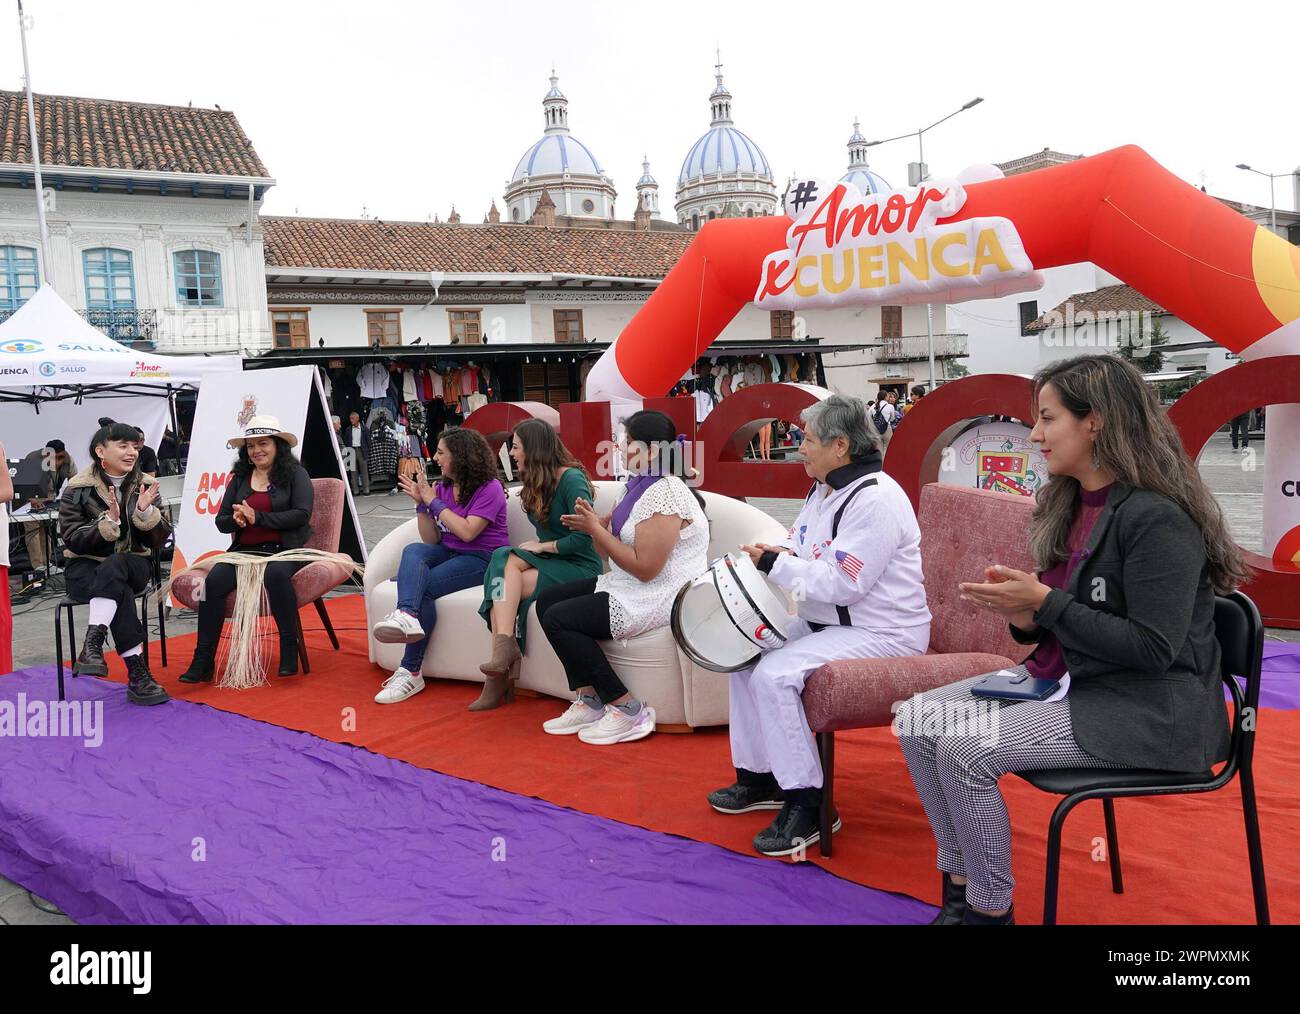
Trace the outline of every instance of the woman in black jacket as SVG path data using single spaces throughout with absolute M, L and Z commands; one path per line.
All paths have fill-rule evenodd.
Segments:
M 88 625 L 82 649 L 74 665 L 73 673 L 106 676 L 109 670 L 102 654 L 108 630 L 112 630 L 114 643 L 128 670 L 128 699 L 134 704 L 153 705 L 167 702 L 169 696 L 152 678 L 142 654 L 146 633 L 134 608 L 134 597 L 148 585 L 152 575 L 150 560 L 154 540 L 163 521 L 157 506 L 158 487 L 151 477 L 141 475 L 135 427 L 107 420 L 92 437 L 90 448 L 91 465 L 68 480 L 59 501 L 59 529 L 68 561 L 65 572 L 67 595 L 89 603 Z
M 273 416 L 251 418 L 242 437 L 227 442 L 240 450 L 216 519 L 217 530 L 233 535 L 230 551 L 270 555 L 285 550 L 303 548 L 309 537 L 315 489 L 307 472 L 290 451 L 298 443 L 295 435 L 284 431 Z M 237 567 L 227 563 L 213 565 L 206 578 L 199 608 L 198 636 L 193 662 L 180 679 L 185 683 L 204 683 L 213 680 L 216 651 L 229 594 L 237 589 Z M 291 578 L 306 562 L 274 561 L 265 566 L 265 584 L 267 596 L 280 636 L 279 676 L 291 676 L 298 672 L 297 627 L 297 604 Z
M 980 702 L 970 695 L 971 679 L 911 699 L 898 713 L 896 732 L 938 844 L 944 903 L 936 924 L 1006 924 L 1011 922 L 1010 823 L 996 782 L 1004 773 L 1057 768 L 1141 768 L 1202 774 L 1227 757 L 1230 740 L 1214 626 L 1215 593 L 1232 590 L 1250 576 L 1213 497 L 1152 390 L 1135 367 L 1114 355 L 1095 355 L 1053 363 L 1035 378 L 1036 423 L 1030 437 L 1045 454 L 1052 481 L 1039 491 L 1029 533 L 1038 575 L 998 566 L 988 568 L 982 581 L 961 583 L 962 598 L 1006 617 L 1017 640 L 1038 645 L 1021 670 L 1059 685 L 1046 700 Z

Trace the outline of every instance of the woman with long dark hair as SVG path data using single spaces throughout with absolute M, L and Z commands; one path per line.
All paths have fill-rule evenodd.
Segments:
M 416 481 L 405 475 L 399 479 L 402 490 L 415 502 L 420 540 L 405 546 L 397 577 L 398 595 L 397 608 L 372 628 L 376 641 L 407 644 L 401 663 L 376 696 L 376 703 L 391 704 L 403 701 L 425 689 L 421 668 L 427 644 L 437 621 L 436 598 L 480 584 L 495 549 L 509 545 L 505 490 L 498 478 L 494 458 L 484 436 L 473 430 L 455 427 L 441 433 L 434 457 L 443 479 L 431 488 L 422 473 Z
M 624 421 L 623 460 L 629 474 L 626 491 L 608 518 L 600 518 L 586 499 L 578 499 L 574 513 L 560 518 L 567 529 L 591 536 L 597 553 L 609 561 L 609 571 L 597 578 L 575 581 L 552 587 L 538 597 L 537 612 L 543 629 L 563 664 L 569 685 L 578 697 L 562 715 L 543 724 L 544 731 L 557 735 L 577 734 L 584 742 L 605 745 L 640 740 L 655 730 L 654 708 L 632 697 L 607 660 L 598 642 L 632 637 L 669 623 L 673 598 L 680 588 L 706 570 L 709 534 L 703 499 L 683 481 L 693 476 L 686 463 L 686 443 L 669 417 L 654 410 L 636 412 Z
M 142 476 L 139 465 L 138 434 L 133 426 L 105 419 L 90 441 L 91 465 L 68 480 L 59 501 L 59 527 L 68 560 L 65 575 L 67 593 L 73 598 L 89 602 L 88 628 L 73 673 L 106 676 L 109 671 L 102 652 L 108 631 L 112 629 L 114 644 L 128 668 L 128 699 L 134 704 L 153 705 L 168 701 L 167 693 L 155 682 L 142 655 L 146 632 L 135 610 L 135 598 L 151 580 L 152 533 L 163 523 L 158 507 L 158 485 L 149 477 Z
M 575 513 L 578 499 L 594 500 L 593 487 L 582 464 L 568 451 L 551 425 L 539 419 L 528 419 L 514 428 L 510 453 L 521 476 L 520 499 L 537 537 L 518 546 L 496 549 L 484 578 L 484 599 L 479 611 L 493 632 L 492 658 L 479 667 L 487 678 L 481 696 L 469 710 L 487 710 L 499 706 L 510 690 L 510 681 L 517 680 L 525 642 L 528 610 L 538 595 L 554 585 L 599 577 L 602 566 L 587 533 L 567 530 L 559 519 Z
M 1095 354 L 1051 364 L 1035 377 L 1036 420 L 1031 436 L 1045 456 L 1052 481 L 1038 492 L 1029 535 L 1038 575 L 993 565 L 979 581 L 961 583 L 962 598 L 1006 617 L 1016 640 L 1038 645 L 1021 672 L 1057 684 L 1043 701 L 994 700 L 972 717 L 971 679 L 916 697 L 903 706 L 896 721 L 902 748 L 937 842 L 944 899 L 936 924 L 1008 924 L 1013 922 L 1009 820 L 997 783 L 1002 774 L 1035 769 L 1123 767 L 1201 773 L 1228 756 L 1229 737 L 1214 624 L 1215 592 L 1229 592 L 1249 576 L 1218 505 L 1153 392 L 1137 369 L 1117 356 Z
M 218 531 L 232 535 L 230 551 L 268 555 L 305 546 L 311 532 L 310 523 L 314 502 L 314 489 L 309 474 L 292 453 L 298 437 L 284 430 L 275 417 L 265 416 L 250 419 L 242 435 L 227 442 L 239 451 L 215 523 Z M 238 588 L 238 569 L 230 563 L 216 563 L 207 573 L 198 612 L 198 636 L 193 661 L 179 680 L 184 683 L 204 683 L 213 680 L 216 654 L 228 596 Z M 298 605 L 291 578 L 308 562 L 277 560 L 266 565 L 264 580 L 267 597 L 279 634 L 279 676 L 292 676 L 298 672 Z

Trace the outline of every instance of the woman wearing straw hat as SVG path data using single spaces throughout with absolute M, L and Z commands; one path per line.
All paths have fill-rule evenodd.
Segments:
M 309 475 L 290 450 L 298 444 L 297 436 L 283 430 L 278 419 L 269 415 L 250 418 L 242 435 L 227 442 L 239 452 L 216 519 L 217 530 L 232 534 L 231 551 L 267 555 L 304 547 L 308 539 L 315 492 Z M 227 596 L 237 588 L 237 567 L 229 563 L 217 563 L 207 574 L 199 609 L 198 638 L 193 662 L 180 679 L 185 683 L 201 683 L 213 680 L 216 651 L 224 617 Z M 276 561 L 266 564 L 264 586 L 280 636 L 279 676 L 292 676 L 298 672 L 297 603 L 292 584 L 293 575 L 310 561 Z

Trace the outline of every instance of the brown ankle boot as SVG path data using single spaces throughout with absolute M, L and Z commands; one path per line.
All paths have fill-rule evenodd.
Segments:
M 515 684 L 519 677 L 520 660 L 517 656 L 507 672 L 500 675 L 488 675 L 479 698 L 469 706 L 468 711 L 481 711 L 494 709 L 505 703 L 513 703 L 515 696 Z
M 492 659 L 480 665 L 480 671 L 490 677 L 497 677 L 506 675 L 522 656 L 515 638 L 510 635 L 493 634 Z

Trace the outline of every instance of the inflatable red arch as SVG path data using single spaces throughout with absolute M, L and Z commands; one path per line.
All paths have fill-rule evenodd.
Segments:
M 1293 379 L 1300 364 L 1300 250 L 1168 172 L 1136 146 L 1126 146 L 1059 166 L 965 185 L 965 204 L 936 225 L 996 217 L 1010 221 L 1034 270 L 1089 261 L 1109 271 L 1230 351 L 1251 356 L 1288 356 L 1265 369 L 1254 363 L 1232 368 L 1195 390 L 1197 406 L 1228 388 L 1241 408 L 1297 400 L 1281 378 Z M 599 411 L 592 402 L 644 402 L 660 398 L 685 374 L 741 309 L 773 284 L 762 276 L 766 256 L 785 249 L 792 219 L 777 217 L 709 221 L 588 377 L 585 412 Z M 962 419 L 985 413 L 1027 416 L 1028 384 L 1017 378 L 984 376 L 953 382 L 923 401 L 893 442 L 886 467 L 917 499 L 922 482 L 932 481 L 937 440 Z M 1300 626 L 1300 526 L 1284 534 L 1272 559 L 1250 553 L 1258 578 L 1249 589 L 1270 622 Z M 1226 403 L 1220 399 L 1196 425 L 1186 410 L 1172 413 L 1193 456 L 1223 419 L 1212 418 Z M 808 392 L 786 386 L 783 395 L 753 388 L 725 414 L 734 423 L 754 399 L 789 410 L 813 398 Z M 752 495 L 782 495 L 790 465 L 754 469 Z M 710 431 L 717 446 L 704 446 L 705 462 L 737 459 L 735 437 Z M 705 488 L 735 483 L 705 468 Z M 861 303 L 897 301 L 886 297 Z
M 1137 146 L 1126 146 L 1059 166 L 968 185 L 966 205 L 940 225 L 994 215 L 1013 222 L 1034 269 L 1091 261 L 1114 274 L 1229 350 L 1239 353 L 1300 318 L 1300 250 L 1168 172 Z M 758 290 L 764 256 L 785 247 L 790 217 L 709 221 L 588 378 L 588 398 L 618 402 L 662 396 L 679 380 Z M 1300 352 L 1299 331 L 1290 337 L 1288 353 Z

